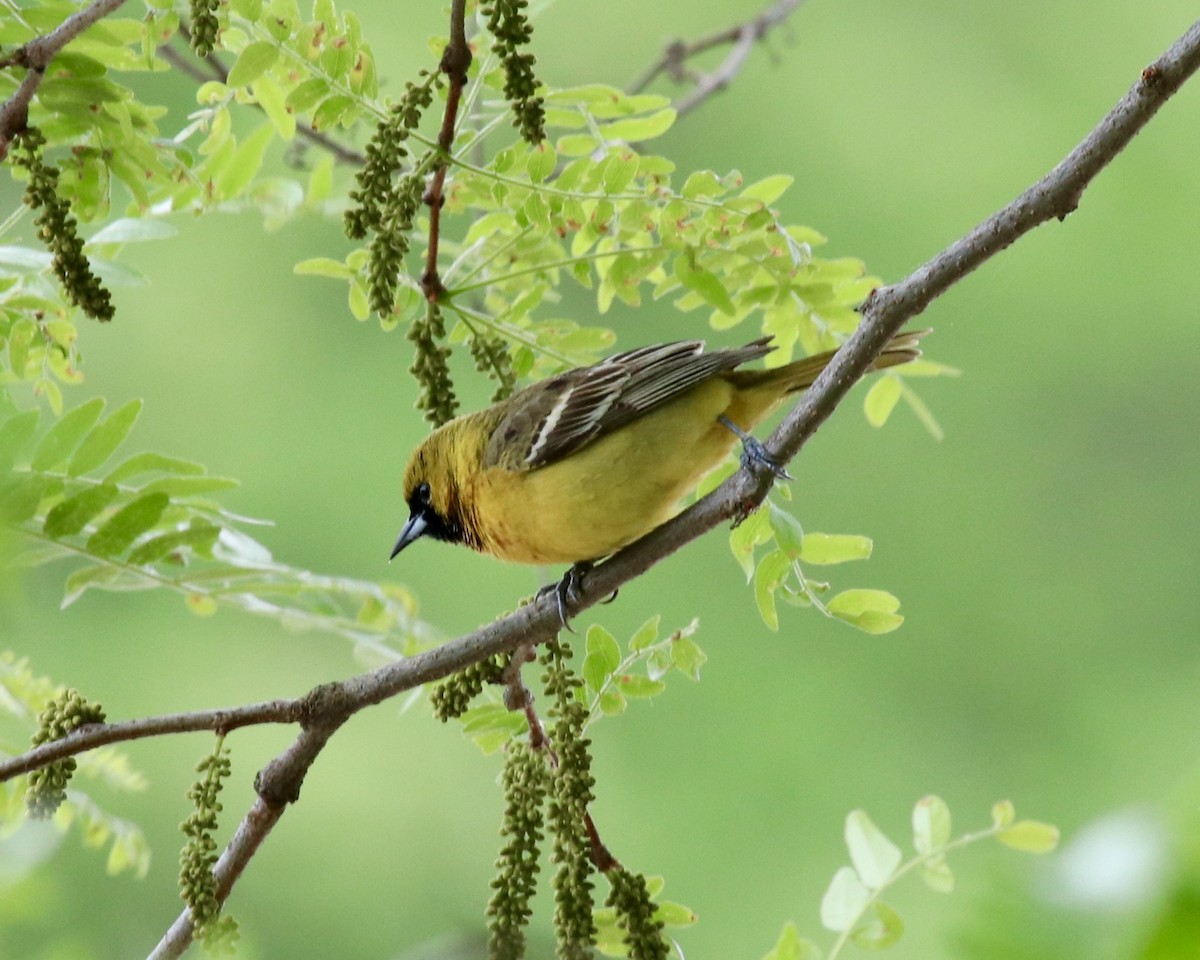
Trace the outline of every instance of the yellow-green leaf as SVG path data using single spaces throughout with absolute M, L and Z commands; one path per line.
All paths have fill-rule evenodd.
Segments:
M 874 383 L 864 399 L 864 410 L 867 420 L 872 426 L 880 427 L 885 424 L 901 397 L 902 388 L 899 380 L 893 376 L 883 376 Z
M 1042 822 L 1031 820 L 1022 820 L 999 832 L 996 838 L 1003 844 L 1015 850 L 1033 853 L 1048 853 L 1056 848 L 1060 835 L 1058 828 Z
M 268 41 L 257 41 L 249 44 L 241 52 L 231 68 L 226 83 L 231 87 L 235 88 L 247 86 L 261 76 L 275 63 L 279 56 L 279 47 Z

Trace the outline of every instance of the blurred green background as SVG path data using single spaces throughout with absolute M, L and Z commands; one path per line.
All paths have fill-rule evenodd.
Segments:
M 890 898 L 909 923 L 894 958 L 1200 956 L 1200 940 L 1164 940 L 1163 924 L 1188 924 L 1188 890 L 1200 887 L 1200 657 L 1196 624 L 1200 389 L 1194 372 L 1200 299 L 1200 82 L 1193 81 L 1095 182 L 1075 215 L 1036 231 L 945 295 L 918 322 L 935 327 L 927 351 L 965 376 L 917 383 L 947 432 L 939 444 L 902 408 L 882 432 L 864 423 L 860 389 L 794 464 L 795 512 L 808 529 L 871 534 L 877 547 L 869 565 L 830 570 L 837 586 L 880 586 L 901 596 L 906 623 L 896 634 L 872 638 L 811 612 L 785 609 L 779 633 L 764 630 L 720 532 L 692 545 L 588 615 L 623 637 L 655 611 L 671 629 L 698 615 L 708 663 L 699 686 L 677 679 L 664 697 L 596 727 L 597 819 L 606 841 L 631 868 L 667 876 L 667 894 L 701 915 L 681 941 L 691 957 L 761 957 L 789 918 L 824 945 L 817 903 L 844 856 L 844 814 L 862 806 L 894 837 L 906 838 L 912 802 L 931 791 L 949 801 L 959 831 L 984 826 L 994 799 L 1064 828 L 1064 852 L 1039 862 L 999 848 L 975 847 L 953 861 L 960 889 L 947 899 L 911 882 Z M 781 205 L 789 222 L 809 224 L 830 236 L 829 255 L 856 255 L 887 281 L 899 279 L 1053 166 L 1196 16 L 1185 0 L 973 3 L 811 0 L 751 58 L 735 83 L 652 146 L 680 166 L 797 178 Z M 191 458 L 243 482 L 225 501 L 235 511 L 276 521 L 260 535 L 282 561 L 326 572 L 403 581 L 421 598 L 422 615 L 453 635 L 492 619 L 537 585 L 531 573 L 432 542 L 383 564 L 404 512 L 397 487 L 406 453 L 422 434 L 404 336 L 350 320 L 341 285 L 291 275 L 298 259 L 345 254 L 339 223 L 312 217 L 270 234 L 250 214 L 179 220 L 180 237 L 126 252 L 152 285 L 118 291 L 115 323 L 82 331 L 87 382 L 68 397 L 146 398 L 134 444 Z M 457 730 L 390 702 L 354 719 L 333 742 L 230 900 L 247 957 L 478 957 L 500 811 L 497 757 L 484 758 Z M 35 669 L 81 688 L 119 718 L 289 696 L 359 669 L 347 644 L 229 612 L 193 619 L 176 598 L 91 594 L 60 615 L 61 570 L 35 570 L 0 612 L 3 644 L 31 656 Z M 0 957 L 81 959 L 144 956 L 179 910 L 174 878 L 185 792 L 208 737 L 140 742 L 127 750 L 151 783 L 141 796 L 97 797 L 146 829 L 155 853 L 149 877 L 106 879 L 102 857 L 71 841 L 21 884 L 0 887 Z M 630 81 L 676 36 L 696 37 L 758 12 L 755 0 L 560 2 L 539 15 L 535 44 L 543 80 L 554 85 Z M 355 5 L 392 91 L 430 59 L 424 39 L 445 29 L 441 4 L 368 0 Z M 291 739 L 287 730 L 250 730 L 232 737 L 234 776 L 224 798 L 230 825 L 250 803 L 252 774 Z M 662 304 L 614 316 L 622 347 L 703 332 Z M 185 110 L 194 92 L 183 77 L 144 79 L 147 96 Z M 541 897 L 531 956 L 552 956 L 549 896 Z M 491 390 L 459 363 L 464 406 L 481 405 Z

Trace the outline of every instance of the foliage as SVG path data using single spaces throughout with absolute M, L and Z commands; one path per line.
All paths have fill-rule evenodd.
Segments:
M 140 877 L 149 869 L 149 851 L 143 834 L 137 826 L 106 811 L 86 793 L 76 789 L 66 789 L 63 781 L 61 801 L 52 810 L 53 823 L 60 834 L 65 834 L 73 824 L 77 826 L 84 846 L 94 849 L 108 847 L 106 869 L 110 875 L 133 869 Z M 9 727 L 22 731 L 25 742 L 41 737 L 39 717 L 52 703 L 69 704 L 79 700 L 46 677 L 37 675 L 26 660 L 16 658 L 11 652 L 0 652 L 0 721 L 4 721 L 4 734 L 0 744 L 0 758 L 18 754 L 17 736 L 9 737 Z M 146 789 L 145 780 L 130 764 L 124 753 L 112 748 L 104 748 L 73 759 L 69 772 L 80 774 L 92 783 L 103 783 L 117 792 L 134 792 Z M 0 838 L 10 836 L 26 823 L 26 795 L 32 784 L 33 777 L 19 777 L 0 785 Z M 89 723 L 97 717 L 95 709 L 85 710 Z M 55 709 L 51 713 L 57 717 L 62 711 Z
M 954 888 L 954 876 L 946 862 L 948 853 L 992 837 L 1010 848 L 1032 853 L 1050 853 L 1058 843 L 1058 829 L 1033 820 L 1016 821 L 1012 804 L 1004 800 L 993 807 L 991 827 L 952 838 L 950 810 L 941 798 L 931 795 L 919 799 L 912 813 L 912 845 L 916 855 L 905 862 L 901 849 L 861 810 L 852 811 L 845 820 L 845 839 L 851 864 L 838 869 L 822 898 L 820 914 L 823 927 L 839 934 L 826 955 L 813 941 L 801 937 L 794 923 L 785 926 L 775 947 L 763 959 L 769 960 L 836 960 L 850 942 L 865 950 L 882 950 L 900 941 L 905 925 L 899 913 L 879 897 L 909 873 L 918 873 L 932 891 L 949 894 Z

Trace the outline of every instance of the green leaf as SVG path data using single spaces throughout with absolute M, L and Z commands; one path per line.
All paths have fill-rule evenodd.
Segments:
M 1003 800 L 995 803 L 992 808 L 991 813 L 992 822 L 995 827 L 1003 829 L 1012 825 L 1015 819 L 1015 808 L 1011 801 Z
M 156 453 L 142 453 L 133 456 L 124 461 L 105 477 L 105 482 L 117 484 L 134 477 L 149 473 L 159 472 L 180 475 L 196 475 L 204 473 L 204 466 L 194 462 L 166 456 Z
M 257 41 L 249 44 L 241 52 L 231 68 L 226 82 L 231 88 L 245 87 L 257 79 L 277 61 L 280 52 L 279 47 L 268 41 Z
M 661 681 L 634 674 L 622 674 L 617 677 L 617 685 L 622 694 L 629 698 L 636 699 L 643 699 L 652 697 L 657 695 L 666 689 L 666 685 Z
M 12 417 L 0 424 L 0 475 L 7 474 L 28 447 L 36 431 L 39 418 L 39 412 L 36 408 Z
M 735 308 L 724 286 L 715 274 L 694 263 L 694 256 L 690 250 L 676 258 L 674 265 L 674 273 L 684 286 L 698 295 L 707 303 L 723 313 L 731 315 L 735 313 Z
M 285 106 L 295 114 L 300 114 L 308 111 L 329 94 L 330 90 L 328 82 L 322 78 L 314 77 L 301 82 L 290 92 L 285 102 Z
M 239 196 L 253 180 L 261 168 L 266 150 L 273 138 L 273 126 L 268 123 L 259 127 L 238 146 L 229 164 L 215 179 L 215 188 L 219 196 L 229 199 Z
M 639 165 L 639 156 L 630 150 L 612 152 L 601 167 L 601 183 L 606 194 L 621 194 L 632 182 L 637 173 Z
M 252 88 L 253 96 L 266 115 L 281 138 L 285 141 L 293 140 L 296 132 L 296 121 L 294 113 L 288 110 L 281 85 L 270 74 L 264 74 L 253 81 Z
M 818 565 L 830 565 L 869 558 L 873 548 L 873 541 L 868 537 L 856 535 L 834 535 L 822 533 L 804 534 L 799 557 L 802 562 Z
M 874 823 L 865 811 L 855 810 L 848 815 L 845 826 L 845 839 L 853 866 L 862 882 L 870 889 L 877 890 L 889 880 L 902 861 L 901 851 Z
M 600 146 L 599 140 L 591 134 L 570 134 L 559 138 L 556 144 L 557 153 L 564 157 L 581 157 L 590 154 Z
M 71 476 L 82 476 L 103 465 L 126 438 L 132 429 L 142 409 L 142 400 L 136 399 L 127 403 L 91 430 L 76 450 L 67 467 L 67 473 Z
M 348 280 L 356 274 L 348 265 L 341 261 L 325 257 L 318 257 L 300 261 L 294 266 L 293 271 L 296 275 L 321 276 L 342 280 Z
M 527 161 L 527 172 L 532 183 L 541 183 L 553 172 L 557 164 L 557 155 L 555 149 L 548 141 L 543 141 L 536 146 L 530 149 Z
M 694 925 L 698 919 L 697 913 L 684 905 L 671 901 L 655 902 L 654 918 L 662 922 L 665 926 L 676 927 L 685 927 Z M 657 896 L 657 893 L 649 890 L 650 884 L 648 879 L 647 884 L 651 897 Z
M 773 501 L 768 501 L 768 510 L 771 529 L 778 545 L 791 559 L 799 559 L 801 552 L 804 536 L 804 532 L 800 523 L 792 514 L 776 505 Z
M 116 243 L 122 244 L 170 239 L 178 234 L 178 228 L 166 220 L 154 218 L 144 217 L 142 218 L 122 218 L 108 224 L 87 241 L 88 245 L 96 245 Z
M 951 815 L 947 804 L 937 795 L 925 795 L 915 805 L 912 816 L 913 836 L 913 847 L 919 855 L 926 856 L 945 847 L 951 836 Z
M 631 638 L 628 645 L 631 652 L 637 652 L 650 646 L 657 641 L 660 629 L 661 615 L 655 614 L 637 629 Z
M 164 493 L 150 493 L 128 503 L 107 520 L 87 541 L 87 550 L 96 556 L 107 557 L 118 555 L 126 550 L 137 537 L 154 527 L 169 503 L 169 497 Z
M 997 839 L 1003 844 L 1015 850 L 1032 853 L 1048 853 L 1054 850 L 1058 843 L 1060 836 L 1059 830 L 1055 826 L 1034 820 L 1022 820 L 998 832 Z
M 607 141 L 639 142 L 655 138 L 664 134 L 675 122 L 677 111 L 669 107 L 645 116 L 623 118 L 603 124 L 601 128 L 602 133 Z
M 90 587 L 103 587 L 122 576 L 123 572 L 120 568 L 103 563 L 93 563 L 74 571 L 65 579 L 64 594 L 60 605 L 61 609 L 66 609 L 82 596 Z
M 949 894 L 953 891 L 955 884 L 955 877 L 944 857 L 938 856 L 926 862 L 921 868 L 921 875 L 923 880 L 930 889 L 936 892 Z
M 57 539 L 79 533 L 89 522 L 115 499 L 119 492 L 115 486 L 101 485 L 88 488 L 75 495 L 56 504 L 47 514 L 43 529 L 46 536 Z
M 228 489 L 238 486 L 240 482 L 232 478 L 205 475 L 201 476 L 173 476 L 153 481 L 140 489 L 143 494 L 160 492 L 173 497 L 186 497 Z
M 695 681 L 700 680 L 700 671 L 707 659 L 706 655 L 685 631 L 681 631 L 670 639 L 670 655 L 672 665 Z M 697 621 L 693 621 L 693 629 Z
M 851 589 L 839 593 L 828 602 L 827 609 L 831 614 L 870 634 L 881 634 L 893 631 L 903 623 L 903 616 L 896 613 L 900 605 L 897 597 L 885 591 L 869 589 Z
M 793 922 L 789 922 L 784 927 L 774 948 L 764 956 L 761 960 L 822 960 L 822 954 L 819 948 L 809 940 L 801 937 L 797 928 Z
M 783 581 L 791 565 L 790 559 L 780 550 L 776 549 L 765 555 L 759 563 L 754 576 L 754 592 L 760 615 L 765 625 L 773 631 L 778 630 L 779 623 L 775 600 L 775 592 Z
M 696 199 L 714 196 L 723 192 L 724 188 L 720 181 L 712 171 L 705 170 L 692 173 L 685 182 L 680 195 L 686 199 Z
M 767 177 L 752 184 L 744 189 L 738 196 L 758 200 L 765 204 L 773 203 L 789 188 L 794 181 L 794 177 L 782 174 Z
M 747 581 L 753 577 L 755 572 L 754 551 L 757 546 L 771 540 L 771 531 L 768 512 L 760 510 L 752 514 L 740 523 L 730 534 L 729 544 L 735 558 L 744 571 Z
M 862 949 L 879 950 L 892 946 L 901 938 L 904 930 L 903 920 L 895 910 L 883 902 L 875 901 L 870 909 L 874 916 L 863 925 L 855 928 L 851 935 L 852 941 Z
M 610 633 L 599 625 L 593 625 L 587 630 L 586 641 L 586 655 L 582 669 L 583 676 L 589 688 L 596 692 L 600 691 L 607 680 L 620 663 L 621 657 L 619 646 Z
M 883 376 L 874 383 L 864 399 L 864 410 L 867 420 L 872 426 L 880 427 L 885 424 L 901 397 L 902 387 L 898 378 L 894 376 Z
M 128 563 L 135 565 L 143 565 L 155 562 L 183 548 L 187 548 L 198 554 L 205 556 L 210 555 L 212 548 L 220 533 L 220 527 L 203 520 L 195 520 L 184 529 L 170 532 L 152 538 L 139 545 L 128 557 Z
M 52 491 L 52 487 L 61 488 L 62 482 L 38 475 L 24 477 L 17 482 L 0 486 L 0 517 L 11 523 L 21 523 L 30 519 L 35 515 L 40 504 Z
M 185 598 L 185 603 L 189 610 L 195 615 L 205 617 L 213 615 L 217 610 L 218 604 L 216 598 L 205 594 L 195 593 L 190 593 Z
M 869 901 L 870 893 L 852 867 L 841 867 L 834 876 L 821 901 L 820 910 L 821 923 L 826 928 L 835 932 L 844 932 L 856 923 Z
M 627 701 L 621 692 L 613 687 L 610 687 L 601 694 L 599 702 L 600 708 L 603 714 L 608 715 L 617 715 L 623 712 L 627 706 Z
M 32 462 L 32 469 L 39 471 L 47 471 L 61 466 L 70 456 L 80 441 L 94 425 L 104 407 L 104 401 L 100 398 L 95 398 L 67 412 L 43 437 L 36 448 Z

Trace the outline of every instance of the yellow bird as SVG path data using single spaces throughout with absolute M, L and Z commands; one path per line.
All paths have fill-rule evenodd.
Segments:
M 422 536 L 464 545 L 504 560 L 533 564 L 586 564 L 612 554 L 675 515 L 684 496 L 743 439 L 747 456 L 778 470 L 749 432 L 787 395 L 810 386 L 834 355 L 831 351 L 768 370 L 736 369 L 772 351 L 767 337 L 740 347 L 704 352 L 704 342 L 696 340 L 649 346 L 612 356 L 592 366 L 572 369 L 537 383 L 484 410 L 456 418 L 431 433 L 411 455 L 403 478 L 403 495 L 411 513 L 392 549 L 391 558 Z M 874 363 L 876 370 L 912 361 L 920 355 L 918 340 L 927 331 L 912 331 L 895 336 Z

